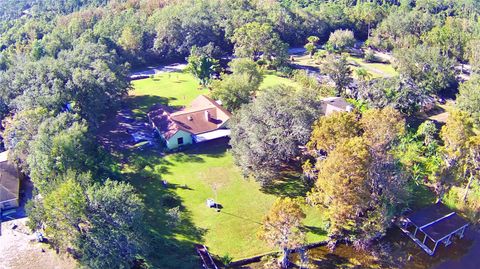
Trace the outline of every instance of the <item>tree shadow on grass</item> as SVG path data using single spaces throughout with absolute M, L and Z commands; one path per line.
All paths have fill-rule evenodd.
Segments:
M 205 162 L 204 159 L 197 155 L 193 154 L 188 154 L 183 152 L 179 152 L 179 153 L 172 154 L 171 157 L 175 162 L 184 163 L 188 163 L 186 162 L 193 163 L 203 163 Z
M 217 139 L 192 145 L 187 149 L 183 152 L 186 154 L 198 156 L 199 155 L 204 155 L 208 157 L 217 158 L 219 158 L 224 157 L 229 147 L 228 143 L 230 139 L 226 138 L 220 138 L 218 139 Z
M 303 178 L 302 174 L 298 171 L 285 171 L 281 173 L 280 179 L 275 180 L 265 185 L 263 185 L 261 190 L 265 193 L 283 197 L 289 197 L 293 198 L 298 197 L 305 197 L 308 191 L 310 191 L 313 183 L 307 181 Z
M 126 98 L 127 103 L 132 110 L 134 108 L 143 112 L 146 113 L 154 106 L 157 105 L 162 105 L 170 107 L 173 111 L 177 110 L 181 108 L 180 106 L 171 106 L 169 102 L 177 100 L 177 98 L 171 97 L 165 97 L 153 95 L 131 95 Z
M 304 232 L 306 232 L 311 233 L 317 235 L 322 235 L 326 236 L 327 235 L 327 231 L 325 229 L 318 227 L 312 226 L 308 226 L 306 225 L 301 228 Z
M 176 189 L 189 187 L 168 183 L 164 185 L 160 172 L 164 174 L 167 169 L 160 171 L 155 167 L 166 167 L 173 164 L 161 157 L 143 156 L 134 156 L 132 163 L 132 169 L 122 175 L 124 180 L 130 182 L 136 189 L 144 201 L 146 207 L 145 222 L 147 233 L 145 241 L 148 246 L 148 254 L 145 258 L 146 262 L 153 268 L 199 268 L 200 263 L 194 250 L 193 243 L 203 243 L 206 230 L 196 227 L 192 220 L 191 212 L 184 207 L 182 198 L 177 195 Z M 172 218 L 168 214 L 168 210 L 176 207 L 178 207 L 182 213 L 180 219 L 172 222 Z M 152 163 L 156 164 L 152 169 Z

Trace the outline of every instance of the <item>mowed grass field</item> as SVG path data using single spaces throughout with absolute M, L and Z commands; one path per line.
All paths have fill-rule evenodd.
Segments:
M 353 71 L 360 68 L 364 68 L 366 70 L 370 73 L 372 78 L 389 77 L 398 75 L 398 73 L 391 64 L 383 63 L 371 63 L 365 62 L 363 58 L 352 56 L 348 56 L 347 59 L 350 63 L 350 67 L 351 67 Z M 318 68 L 321 66 L 317 64 L 314 59 L 312 59 L 307 55 L 300 56 L 295 56 L 295 63 L 300 65 Z M 355 72 L 353 72 L 353 76 L 355 77 Z
M 152 234 L 174 239 L 177 244 L 184 246 L 190 251 L 189 246 L 193 246 L 193 242 L 205 244 L 213 254 L 221 257 L 227 255 L 236 260 L 274 251 L 271 247 L 258 239 L 257 234 L 263 218 L 277 197 L 282 196 L 294 196 L 302 200 L 305 193 L 303 183 L 297 178 L 282 179 L 270 189 L 263 189 L 254 179 L 244 179 L 234 162 L 226 141 L 212 141 L 191 147 L 185 151 L 161 156 L 152 151 L 132 152 L 129 157 L 130 161 L 124 168 L 123 172 L 129 180 L 142 194 L 148 208 L 147 218 Z M 200 90 L 197 83 L 191 75 L 181 73 L 159 74 L 153 79 L 149 78 L 132 82 L 133 88 L 128 104 L 139 115 L 146 112 L 151 105 L 160 102 L 173 106 L 184 106 L 200 94 L 207 94 L 208 90 Z M 325 221 L 321 210 L 305 206 L 307 217 L 304 223 L 309 243 L 327 239 L 324 231 Z M 179 206 L 183 213 L 183 220 L 181 225 L 167 232 L 163 224 L 165 217 L 165 207 Z M 287 81 L 294 87 L 294 82 L 269 74 L 265 80 L 266 85 L 270 86 Z M 218 212 L 205 206 L 208 198 L 215 199 L 223 208 Z M 187 258 L 181 268 L 189 268 Z M 167 183 L 167 189 L 161 184 L 164 179 Z

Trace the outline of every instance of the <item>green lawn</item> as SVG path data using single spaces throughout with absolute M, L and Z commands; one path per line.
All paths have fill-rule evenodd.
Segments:
M 173 72 L 175 73 L 165 73 L 157 75 L 153 78 L 149 78 L 140 80 L 136 80 L 132 82 L 133 89 L 130 93 L 131 105 L 136 113 L 147 112 L 150 107 L 155 104 L 161 103 L 166 105 L 179 107 L 187 105 L 200 94 L 209 94 L 209 90 L 199 87 L 198 83 L 192 75 L 185 73 Z M 278 85 L 283 84 L 299 89 L 302 86 L 290 79 L 278 76 L 272 73 L 269 73 L 264 76 L 264 80 L 260 88 L 261 89 Z
M 387 77 L 394 76 L 398 75 L 397 71 L 393 68 L 391 64 L 379 63 L 368 63 L 363 60 L 363 59 L 356 57 L 348 57 L 348 61 L 353 61 L 361 67 L 365 69 L 370 73 L 371 73 L 373 78 L 382 77 Z M 357 68 L 359 67 L 355 67 L 353 68 Z
M 187 105 L 200 94 L 208 94 L 208 89 L 202 89 L 192 75 L 186 73 L 174 72 L 172 73 L 165 73 L 154 76 L 155 77 L 140 80 L 136 80 L 132 82 L 133 89 L 130 93 L 132 107 L 138 110 L 134 112 L 146 112 L 152 105 L 160 103 L 171 106 L 185 106 Z
M 361 58 L 350 56 L 346 59 L 351 63 L 355 63 L 351 65 L 352 69 L 355 70 L 359 68 L 363 68 L 367 70 L 371 74 L 373 78 L 384 77 L 389 77 L 394 76 L 398 74 L 392 66 L 391 64 L 377 63 L 367 63 Z M 307 55 L 302 55 L 304 56 L 295 57 L 295 63 L 301 65 L 313 67 L 317 68 L 320 66 L 312 59 Z
M 282 84 L 293 87 L 293 88 L 300 89 L 301 87 L 298 83 L 290 79 L 278 76 L 274 74 L 267 74 L 264 76 L 264 80 L 260 88 L 260 89 L 264 89 L 269 87 L 276 86 Z
M 197 242 L 206 244 L 213 254 L 220 256 L 228 255 L 236 260 L 272 251 L 272 249 L 256 237 L 263 217 L 278 196 L 301 196 L 305 194 L 305 188 L 302 182 L 294 176 L 276 182 L 272 188 L 263 191 L 257 181 L 244 179 L 238 169 L 233 163 L 233 159 L 224 142 L 213 141 L 203 145 L 198 145 L 183 152 L 170 154 L 164 157 L 155 151 L 133 152 L 129 153 L 129 163 L 123 167 L 123 174 L 142 194 L 148 208 L 148 220 L 151 238 L 167 238 L 172 241 L 170 249 L 160 248 L 150 263 L 168 268 L 173 265 L 172 258 L 182 268 L 192 268 L 196 266 L 192 256 L 192 243 Z M 173 73 L 158 75 L 154 78 L 134 81 L 129 104 L 140 115 L 148 110 L 151 105 L 160 102 L 174 106 L 184 106 L 200 94 L 207 94 L 208 90 L 199 90 L 193 77 L 187 74 Z M 309 243 L 326 240 L 324 229 L 325 223 L 322 212 L 316 208 L 304 207 L 308 217 L 304 222 Z M 183 221 L 175 228 L 165 228 L 165 209 L 180 205 L 183 213 Z M 206 201 L 209 197 L 215 199 L 223 206 L 220 212 L 207 208 Z M 284 82 L 292 82 L 284 78 L 267 75 L 264 86 Z M 167 180 L 168 188 L 163 187 L 162 180 Z M 169 260 L 164 257 L 174 255 Z

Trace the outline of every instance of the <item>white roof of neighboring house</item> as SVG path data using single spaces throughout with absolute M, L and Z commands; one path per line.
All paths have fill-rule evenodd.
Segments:
M 8 151 L 0 152 L 0 202 L 5 201 L 11 200 L 18 199 L 19 195 L 19 177 L 17 169 L 14 165 L 8 162 Z
M 337 111 L 351 111 L 354 107 L 343 98 L 341 97 L 328 97 L 323 99 L 322 100 L 322 106 L 321 110 L 322 114 L 327 115 Z

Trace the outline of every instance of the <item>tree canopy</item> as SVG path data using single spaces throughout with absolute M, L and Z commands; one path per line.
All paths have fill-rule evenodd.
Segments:
M 257 96 L 254 102 L 243 106 L 234 114 L 231 124 L 231 140 L 232 152 L 235 162 L 246 176 L 252 175 L 259 181 L 265 184 L 274 179 L 280 171 L 278 167 L 287 164 L 300 154 L 299 146 L 304 145 L 308 140 L 311 130 L 311 126 L 315 119 L 319 109 L 319 105 L 314 98 L 309 102 L 303 102 L 302 92 L 296 93 L 294 89 L 284 86 L 278 86 L 266 90 Z

